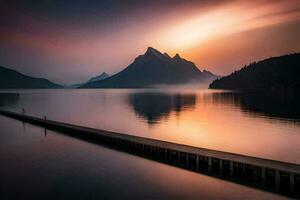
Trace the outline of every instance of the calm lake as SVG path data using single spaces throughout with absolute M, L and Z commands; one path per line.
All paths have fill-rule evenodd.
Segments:
M 14 90 L 0 91 L 0 109 L 20 112 L 25 109 L 26 114 L 80 125 L 130 134 L 195 146 L 247 155 L 296 163 L 300 164 L 300 101 L 299 95 L 293 94 L 279 94 L 245 93 L 213 90 L 177 89 L 127 89 L 105 89 L 73 90 Z M 140 198 L 155 199 L 176 198 L 196 199 L 200 198 L 209 199 L 237 199 L 241 198 L 258 199 L 280 199 L 284 197 L 210 177 L 108 149 L 50 131 L 45 133 L 44 129 L 0 116 L 0 158 L 1 162 L 0 171 L 0 199 L 10 199 L 15 197 L 32 198 L 47 198 L 52 199 L 58 196 L 65 198 Z

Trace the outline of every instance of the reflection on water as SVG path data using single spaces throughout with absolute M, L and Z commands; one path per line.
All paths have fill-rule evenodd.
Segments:
M 19 96 L 21 96 L 17 93 L 0 93 L 0 107 L 8 107 L 8 106 L 17 104 L 19 100 Z
M 155 124 L 159 122 L 163 118 L 168 118 L 170 112 L 175 111 L 177 115 L 180 115 L 180 112 L 189 109 L 195 108 L 196 98 L 195 94 L 177 94 L 157 93 L 151 92 L 153 93 L 133 93 L 129 94 L 129 102 L 138 116 L 145 118 L 149 124 Z
M 9 91 L 20 94 L 15 99 L 2 104 L 1 108 L 19 112 L 24 108 L 27 114 L 43 118 L 45 114 L 48 119 L 119 132 L 172 142 L 218 150 L 259 157 L 285 161 L 289 162 L 300 163 L 300 137 L 299 98 L 296 94 L 290 95 L 275 96 L 270 94 L 240 93 L 212 90 L 193 90 L 189 89 L 163 90 L 156 89 L 146 90 L 140 89 L 136 90 L 100 89 L 90 90 L 25 90 Z
M 283 94 L 281 93 L 267 93 L 259 92 L 261 93 L 247 92 L 225 92 L 221 93 L 212 93 L 214 104 L 228 104 L 233 105 L 239 107 L 243 111 L 253 116 L 258 116 L 263 115 L 268 116 L 274 118 L 279 118 L 282 120 L 295 120 L 300 119 L 300 94 L 296 92 L 288 92 Z

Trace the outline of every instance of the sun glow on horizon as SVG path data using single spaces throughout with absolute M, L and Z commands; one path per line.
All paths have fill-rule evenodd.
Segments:
M 275 2 L 271 4 L 263 4 L 258 7 L 256 3 L 242 2 L 240 3 L 233 3 L 205 11 L 197 12 L 192 18 L 183 20 L 175 25 L 169 26 L 162 31 L 158 43 L 165 48 L 175 50 L 180 50 L 193 47 L 211 39 L 226 36 L 232 34 L 268 26 L 293 20 L 300 20 L 300 12 L 297 12 L 293 5 L 284 3 L 286 2 Z M 287 11 L 295 9 L 295 12 L 287 12 Z

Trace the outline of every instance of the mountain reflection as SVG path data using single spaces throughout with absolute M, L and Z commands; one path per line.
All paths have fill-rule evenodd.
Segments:
M 149 124 L 155 124 L 159 122 L 163 118 L 169 116 L 172 111 L 174 111 L 178 114 L 186 109 L 194 108 L 196 101 L 196 95 L 192 94 L 177 94 L 155 93 L 133 93 L 129 95 L 129 102 L 132 107 L 137 115 L 146 119 Z
M 0 107 L 9 106 L 17 104 L 19 100 L 19 96 L 21 96 L 17 93 L 0 93 Z
M 224 93 L 216 93 L 212 94 L 213 96 L 213 103 L 216 104 L 220 103 L 230 105 L 237 107 L 241 107 L 240 108 L 243 112 L 247 112 L 249 114 L 258 115 L 262 115 L 290 120 L 291 119 L 300 119 L 300 94 L 296 92 L 275 93 L 269 92 L 265 93 L 261 92 L 260 93 L 248 92 L 226 92 Z

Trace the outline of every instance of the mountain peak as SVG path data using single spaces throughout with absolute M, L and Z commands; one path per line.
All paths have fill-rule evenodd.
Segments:
M 104 72 L 99 76 L 104 76 L 108 77 L 109 75 L 105 72 Z
M 109 73 L 108 75 L 106 72 L 103 72 L 103 73 L 97 76 L 93 77 L 86 82 L 90 82 L 102 80 L 109 77 Z
M 159 56 L 163 55 L 161 52 L 152 47 L 148 47 L 146 53 L 143 55 L 152 55 Z
M 165 52 L 164 54 L 167 58 L 171 58 L 168 53 Z
M 153 60 L 153 59 L 166 60 L 167 58 L 171 58 L 170 57 L 164 54 L 152 47 L 148 47 L 147 50 L 144 55 L 139 56 L 138 59 L 142 59 L 145 60 L 143 59 L 150 60 L 148 59 Z
M 181 59 L 180 55 L 178 53 L 172 58 L 177 59 Z

